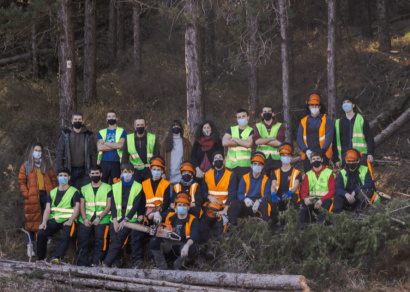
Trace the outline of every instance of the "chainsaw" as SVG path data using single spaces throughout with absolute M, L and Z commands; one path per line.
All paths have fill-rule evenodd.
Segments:
M 146 233 L 147 233 L 152 236 L 169 239 L 172 240 L 179 241 L 182 239 L 181 238 L 177 233 L 173 232 L 172 226 L 167 224 L 162 223 L 154 224 L 150 226 L 134 223 L 128 222 L 124 225 L 128 228 Z

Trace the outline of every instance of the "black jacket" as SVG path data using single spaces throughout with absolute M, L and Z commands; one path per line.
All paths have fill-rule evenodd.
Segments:
M 70 146 L 70 142 L 69 137 L 72 129 L 64 129 L 60 137 L 57 148 L 57 170 L 63 167 L 68 168 L 71 172 L 71 161 Z M 88 175 L 89 170 L 91 166 L 97 164 L 97 152 L 96 143 L 93 132 L 88 130 L 84 132 L 86 144 L 85 142 L 85 170 Z
M 208 159 L 212 166 L 213 159 L 212 161 L 212 156 L 214 152 L 220 151 L 224 152 L 224 148 L 222 144 L 222 140 L 220 138 L 218 141 L 214 143 L 213 147 L 208 151 L 207 152 L 203 152 L 201 149 L 201 145 L 196 141 L 194 143 L 192 151 L 192 163 L 195 169 L 196 167 L 200 167 L 201 163 L 202 163 L 206 153 Z

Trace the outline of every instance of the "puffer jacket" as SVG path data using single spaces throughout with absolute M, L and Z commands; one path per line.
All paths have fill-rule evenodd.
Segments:
M 42 222 L 41 210 L 40 201 L 40 192 L 38 188 L 38 183 L 37 172 L 33 166 L 33 172 L 28 172 L 26 177 L 26 165 L 24 162 L 20 169 L 18 181 L 21 193 L 25 199 L 25 222 L 26 220 L 25 229 L 28 231 L 38 232 L 39 226 Z M 43 174 L 45 190 L 48 193 L 57 186 L 57 181 L 51 165 L 49 167 L 49 173 Z

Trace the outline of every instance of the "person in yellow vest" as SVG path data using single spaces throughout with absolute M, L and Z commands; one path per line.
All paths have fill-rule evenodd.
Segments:
M 335 123 L 335 130 L 333 142 L 333 161 L 337 168 L 344 167 L 346 162 L 341 158 L 346 155 L 346 151 L 352 148 L 357 150 L 363 154 L 360 160 L 360 165 L 367 166 L 367 160 L 372 163 L 375 149 L 375 143 L 371 128 L 367 120 L 359 113 L 355 113 L 355 104 L 350 100 L 347 99 L 343 101 L 343 109 L 345 113 L 341 119 L 337 119 Z
M 270 180 L 266 175 L 263 169 L 265 162 L 264 154 L 260 152 L 256 152 L 252 157 L 251 162 L 252 168 L 249 173 L 243 176 L 239 184 L 237 199 L 233 200 L 229 212 L 229 220 L 232 225 L 237 226 L 237 217 L 254 216 L 259 212 L 261 213 L 256 216 L 261 217 L 263 221 L 268 222 L 269 220 L 269 211 L 272 209 L 268 202 L 270 195 L 271 184 Z
M 279 223 L 278 217 L 279 215 L 279 211 L 284 211 L 288 208 L 289 204 L 295 207 L 300 201 L 299 190 L 300 192 L 300 184 L 302 181 L 302 176 L 300 171 L 291 166 L 291 159 L 295 152 L 292 144 L 285 142 L 279 147 L 279 152 L 281 157 L 282 167 L 276 170 L 272 175 L 271 197 L 272 201 L 272 206 L 271 217 L 273 225 Z M 282 219 L 278 227 L 277 232 L 280 233 L 281 229 L 285 223 Z
M 125 246 L 131 233 L 131 229 L 125 226 L 127 222 L 136 222 L 141 201 L 142 195 L 142 185 L 133 179 L 134 167 L 128 163 L 123 163 L 121 167 L 121 181 L 116 183 L 112 186 L 111 205 L 110 235 L 111 241 L 109 250 L 104 260 L 103 265 L 109 267 L 114 266 L 119 268 L 122 248 Z M 133 239 L 131 235 L 131 255 L 133 266 L 133 268 L 138 268 L 139 263 L 136 257 L 136 251 Z
M 345 159 L 346 165 L 340 172 L 337 179 L 336 188 L 336 195 L 334 199 L 334 205 L 333 212 L 338 215 L 343 210 L 352 210 L 356 212 L 360 211 L 369 203 L 373 203 L 377 195 L 373 189 L 373 181 L 370 169 L 366 166 L 361 165 L 360 161 L 361 155 L 356 149 L 350 149 L 346 151 Z M 366 201 L 365 195 L 368 199 Z
M 322 99 L 319 93 L 313 92 L 308 97 L 306 103 L 306 108 L 308 115 L 301 120 L 298 130 L 297 139 L 297 143 L 302 152 L 301 153 L 305 174 L 312 168 L 312 164 L 310 163 L 312 151 L 318 152 L 322 154 L 323 160 L 323 165 L 328 166 L 332 155 L 333 127 L 332 119 L 325 113 L 326 109 L 321 100 Z
M 113 109 L 107 113 L 107 118 L 108 128 L 103 129 L 99 131 L 98 136 L 98 140 L 97 144 L 98 152 L 97 164 L 101 167 L 102 171 L 102 177 L 101 179 L 103 183 L 113 184 L 114 178 L 119 178 L 121 174 L 121 161 L 123 152 L 122 150 L 126 139 L 127 133 L 124 129 L 116 125 L 117 119 L 116 113 Z
M 160 143 L 157 136 L 146 131 L 148 127 L 144 118 L 137 118 L 134 123 L 135 132 L 127 135 L 127 138 L 123 148 L 123 156 L 122 161 L 125 163 L 130 163 L 135 167 L 134 174 L 134 178 L 137 182 L 141 183 L 146 180 L 152 177 L 151 172 L 149 167 L 150 163 L 152 157 L 160 154 Z
M 222 151 L 218 151 L 213 154 L 212 158 L 214 170 L 206 172 L 204 180 L 202 184 L 202 195 L 205 202 L 203 206 L 203 213 L 200 219 L 200 237 L 199 241 L 200 249 L 200 254 L 198 260 L 198 264 L 203 264 L 206 258 L 210 259 L 210 260 L 214 258 L 214 251 L 213 247 L 208 248 L 206 245 L 208 241 L 208 235 L 211 228 L 214 228 L 213 234 L 213 238 L 215 241 L 219 241 L 220 237 L 224 231 L 224 227 L 227 225 L 228 221 L 226 216 L 230 205 L 237 195 L 237 191 L 236 176 L 224 167 L 224 155 Z
M 46 208 L 43 215 L 43 222 L 39 227 L 39 231 L 37 237 L 37 260 L 44 260 L 46 257 L 48 237 L 62 230 L 63 232 L 59 239 L 57 248 L 50 262 L 53 264 L 60 264 L 60 261 L 64 256 L 75 229 L 75 221 L 79 214 L 80 196 L 78 190 L 68 184 L 70 177 L 70 170 L 67 168 L 60 168 L 57 174 L 57 178 L 59 183 L 58 187 L 51 190 L 47 198 Z
M 176 205 L 175 212 L 171 212 L 161 221 L 164 223 L 171 226 L 174 232 L 178 234 L 182 239 L 179 241 L 156 237 L 151 238 L 150 243 L 151 249 L 158 269 L 167 270 L 168 268 L 165 256 L 167 255 L 171 256 L 174 255 L 178 258 L 173 263 L 173 270 L 179 270 L 195 256 L 198 250 L 196 246 L 199 240 L 199 223 L 197 218 L 189 213 L 191 202 L 191 196 L 181 191 L 177 196 L 175 202 Z
M 223 135 L 222 143 L 224 147 L 228 147 L 226 165 L 225 165 L 228 170 L 232 172 L 236 175 L 237 183 L 239 183 L 243 176 L 249 172 L 251 168 L 251 163 L 250 161 L 253 142 L 253 128 L 248 126 L 249 119 L 249 115 L 247 109 L 239 109 L 236 113 L 236 117 L 238 125 L 230 127 L 226 130 L 224 137 Z
M 171 191 L 171 201 L 170 208 L 174 213 L 175 207 L 175 200 L 178 193 L 183 192 L 189 195 L 191 199 L 190 207 L 189 210 L 189 214 L 193 215 L 197 218 L 200 219 L 201 208 L 203 203 L 203 199 L 201 191 L 201 188 L 197 182 L 195 182 L 195 171 L 191 162 L 189 161 L 183 161 L 180 166 L 181 179 L 179 183 L 174 185 Z
M 274 115 L 272 106 L 266 105 L 262 109 L 262 121 L 254 126 L 254 131 L 253 138 L 254 142 L 257 146 L 256 151 L 262 152 L 265 156 L 265 163 L 264 170 L 267 176 L 270 178 L 273 171 L 281 167 L 280 154 L 279 156 L 278 148 L 285 139 L 285 126 L 277 120 L 277 119 Z
M 162 176 L 166 170 L 164 157 L 159 156 L 155 156 L 151 158 L 150 169 L 153 177 L 146 180 L 142 183 L 142 194 L 140 207 L 138 213 L 138 223 L 143 224 L 149 224 L 147 225 L 161 223 L 164 217 L 165 219 L 169 213 L 170 201 L 171 184 L 166 180 Z M 142 263 L 143 257 L 143 247 L 144 243 L 152 238 L 149 234 L 135 230 L 133 230 L 131 235 L 132 237 L 132 247 L 136 250 L 135 259 L 138 263 Z
M 320 207 L 322 207 L 330 212 L 332 211 L 333 205 L 332 199 L 335 195 L 336 190 L 335 179 L 332 170 L 323 165 L 323 155 L 319 152 L 312 152 L 310 162 L 314 168 L 307 172 L 303 181 L 302 187 L 300 192 L 301 200 L 297 205 L 297 209 L 299 214 L 299 222 L 304 225 L 308 212 L 312 211 L 319 212 Z M 320 212 L 317 221 L 320 222 L 324 221 L 326 214 L 325 212 Z
M 95 241 L 92 266 L 97 266 L 101 264 L 105 257 L 109 246 L 108 237 L 109 239 L 109 225 L 111 217 L 109 214 L 111 207 L 111 201 L 112 193 L 111 186 L 101 180 L 102 175 L 101 166 L 95 165 L 90 168 L 90 173 L 91 183 L 81 188 L 80 201 L 80 206 L 79 229 L 77 243 L 77 250 L 76 257 L 78 266 L 89 266 L 88 256 L 89 244 L 89 239 L 92 233 L 94 232 Z

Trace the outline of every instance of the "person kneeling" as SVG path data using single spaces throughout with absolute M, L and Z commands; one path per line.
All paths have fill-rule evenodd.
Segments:
M 301 224 L 305 223 L 306 215 L 313 210 L 318 211 L 321 206 L 330 212 L 332 210 L 333 204 L 332 198 L 335 196 L 335 181 L 332 170 L 322 165 L 323 160 L 320 152 L 312 152 L 310 162 L 314 167 L 306 173 L 302 186 L 301 193 L 302 201 L 296 206 L 299 214 L 299 219 Z M 320 212 L 316 222 L 323 222 L 326 216 L 324 212 Z
M 150 241 L 151 250 L 154 256 L 156 264 L 158 268 L 164 270 L 168 269 L 165 257 L 165 254 L 172 253 L 179 257 L 173 262 L 173 270 L 179 270 L 197 254 L 198 250 L 196 244 L 199 240 L 199 223 L 196 217 L 187 213 L 191 205 L 191 197 L 185 193 L 179 192 L 175 201 L 176 207 L 176 213 L 172 212 L 169 213 L 163 222 L 168 225 L 172 226 L 173 231 L 181 237 L 181 241 L 177 241 L 158 237 L 153 237 Z
M 251 164 L 252 168 L 250 172 L 242 177 L 239 186 L 238 195 L 236 200 L 233 200 L 229 211 L 229 216 L 231 224 L 235 226 L 237 225 L 237 220 L 238 216 L 245 217 L 246 215 L 253 216 L 260 212 L 262 220 L 266 222 L 269 221 L 269 213 L 271 208 L 268 204 L 267 200 L 270 195 L 270 181 L 263 169 L 265 162 L 264 154 L 260 152 L 256 152 L 251 159 Z

